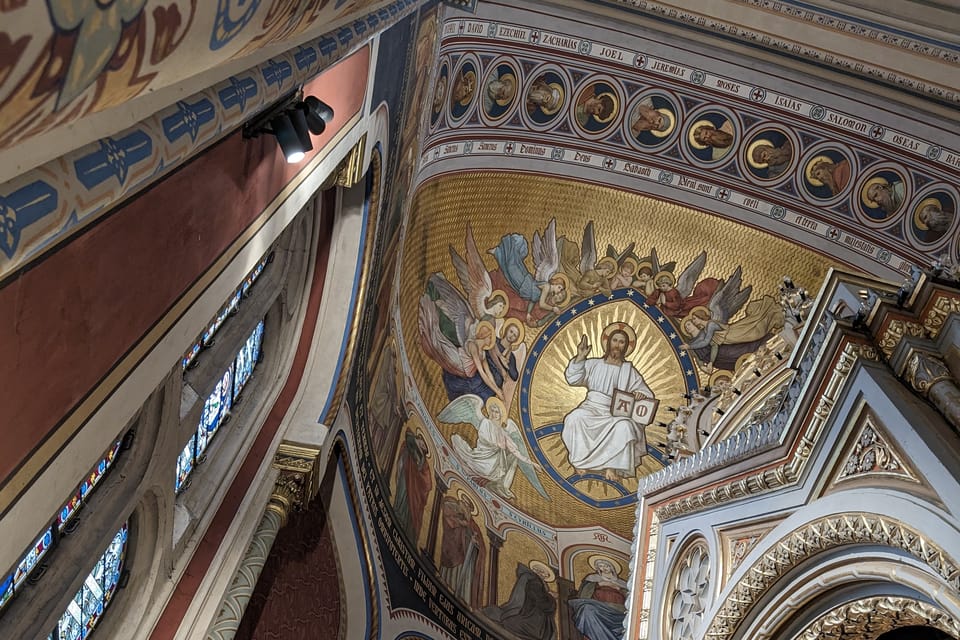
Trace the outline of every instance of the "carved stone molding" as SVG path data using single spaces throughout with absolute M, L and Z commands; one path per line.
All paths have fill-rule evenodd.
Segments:
M 700 542 L 689 548 L 677 562 L 671 582 L 672 591 L 668 604 L 669 608 L 665 617 L 668 625 L 668 637 L 674 640 L 695 640 L 698 636 L 704 613 L 709 604 L 709 594 L 711 586 L 711 563 L 706 545 Z
M 729 593 L 724 603 L 712 620 L 704 637 L 716 640 L 727 640 L 732 637 L 748 613 L 781 577 L 804 561 L 828 550 L 855 544 L 875 544 L 900 550 L 915 557 L 946 582 L 949 590 L 960 591 L 960 566 L 935 544 L 904 524 L 881 515 L 861 513 L 829 516 L 808 523 L 770 546 L 769 550 L 748 569 Z
M 915 481 L 919 481 L 913 471 L 903 460 L 901 455 L 896 450 L 868 419 L 854 439 L 854 444 L 845 461 L 839 470 L 836 480 L 841 481 L 869 475 L 879 475 L 899 478 Z
M 722 504 L 745 497 L 757 495 L 797 483 L 816 443 L 820 438 L 836 401 L 858 359 L 877 360 L 879 355 L 872 346 L 860 343 L 847 342 L 835 362 L 832 373 L 824 386 L 818 402 L 790 458 L 777 465 L 771 466 L 748 475 L 735 478 L 696 493 L 688 495 L 656 508 L 656 514 L 661 521 Z M 781 412 L 785 411 L 793 407 L 784 407 Z
M 845 604 L 826 613 L 811 623 L 801 632 L 795 636 L 793 640 L 837 640 L 855 637 L 859 640 L 874 640 L 884 633 L 898 628 L 910 626 L 925 626 L 937 628 L 953 637 L 960 637 L 960 623 L 948 614 L 935 606 L 911 598 L 879 596 L 859 600 Z

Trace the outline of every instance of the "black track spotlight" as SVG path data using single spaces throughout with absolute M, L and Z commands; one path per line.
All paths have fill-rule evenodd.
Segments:
M 311 132 L 308 127 L 306 116 L 302 110 L 298 109 L 293 109 L 288 111 L 291 122 L 305 152 L 312 150 L 313 146 L 311 140 Z
M 314 96 L 306 96 L 297 106 L 304 112 L 310 131 L 315 135 L 320 135 L 324 130 L 326 125 L 330 123 L 334 116 L 334 112 L 331 107 Z
M 270 121 L 270 128 L 277 139 L 283 153 L 288 163 L 296 163 L 301 161 L 305 154 L 305 149 L 289 115 L 286 112 L 278 115 Z

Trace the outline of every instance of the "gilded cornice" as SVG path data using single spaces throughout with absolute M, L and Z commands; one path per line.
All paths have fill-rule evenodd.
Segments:
M 820 518 L 804 525 L 770 546 L 768 551 L 751 565 L 728 593 L 723 604 L 713 618 L 703 637 L 715 640 L 727 640 L 732 637 L 747 615 L 765 593 L 783 576 L 805 560 L 829 550 L 853 544 L 876 544 L 901 550 L 922 562 L 947 583 L 949 589 L 955 592 L 960 591 L 960 567 L 937 545 L 903 523 L 880 515 L 865 513 L 848 513 Z

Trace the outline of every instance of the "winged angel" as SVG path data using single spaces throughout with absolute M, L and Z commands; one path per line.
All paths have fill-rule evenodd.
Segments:
M 451 437 L 452 447 L 468 472 L 478 483 L 507 499 L 515 498 L 511 488 L 518 467 L 537 492 L 544 498 L 549 498 L 535 471 L 542 470 L 541 465 L 529 458 L 520 430 L 514 421 L 508 418 L 504 405 L 496 398 L 490 398 L 485 402 L 478 396 L 469 394 L 457 398 L 448 404 L 437 417 L 440 421 L 450 424 L 468 423 L 477 429 L 476 446 L 471 447 L 469 443 L 457 433 Z
M 466 394 L 473 394 L 485 401 L 491 397 L 497 397 L 509 407 L 526 354 L 523 325 L 515 319 L 504 319 L 509 301 L 505 291 L 493 289 L 491 279 L 476 245 L 471 227 L 467 224 L 465 260 L 450 246 L 451 257 L 464 294 L 448 281 L 441 272 L 430 275 L 426 292 L 420 299 L 418 322 L 421 345 L 425 353 L 441 366 L 444 385 L 451 400 Z
M 682 347 L 693 351 L 708 374 L 716 368 L 734 370 L 739 357 L 755 351 L 768 339 L 784 328 L 785 321 L 782 306 L 771 296 L 764 296 L 747 304 L 752 290 L 751 286 L 742 289 L 741 266 L 737 268 L 733 273 L 712 295 L 707 305 L 693 307 L 680 323 L 681 331 L 689 339 Z M 742 308 L 745 312 L 742 317 L 732 322 L 730 321 Z
M 511 314 L 523 320 L 530 326 L 536 326 L 548 321 L 553 316 L 558 315 L 571 298 L 571 283 L 569 277 L 561 271 L 556 232 L 556 220 L 552 218 L 543 235 L 536 231 L 533 240 L 533 251 L 534 273 L 530 272 L 525 263 L 530 248 L 525 237 L 520 234 L 514 233 L 503 236 L 498 245 L 489 252 L 494 256 L 500 269 L 493 273 L 494 284 L 507 290 L 510 297 Z

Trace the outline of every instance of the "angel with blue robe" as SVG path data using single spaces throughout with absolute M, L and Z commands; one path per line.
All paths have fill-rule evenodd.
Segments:
M 440 421 L 451 424 L 462 423 L 471 424 L 477 431 L 476 445 L 473 446 L 457 433 L 450 438 L 452 446 L 465 471 L 479 484 L 509 500 L 515 497 L 511 489 L 517 468 L 522 472 L 541 496 L 550 500 L 535 471 L 542 470 L 542 466 L 528 456 L 519 428 L 513 420 L 508 418 L 503 404 L 497 397 L 490 397 L 485 402 L 477 395 L 464 395 L 450 402 L 437 416 Z

